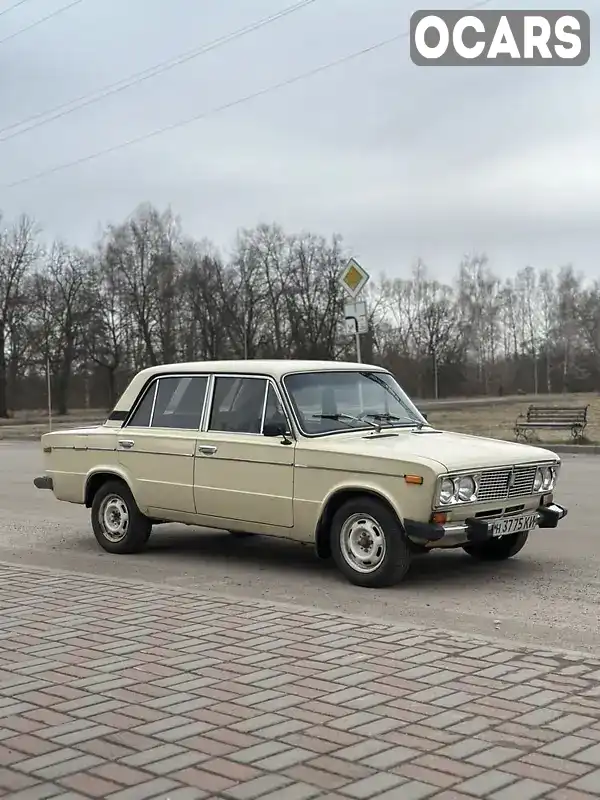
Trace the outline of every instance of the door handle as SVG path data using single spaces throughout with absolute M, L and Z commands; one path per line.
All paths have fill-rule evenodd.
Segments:
M 199 445 L 196 452 L 200 455 L 210 455 L 214 454 L 217 450 L 217 446 L 207 445 Z
M 119 440 L 118 442 L 119 446 L 123 449 L 131 449 L 134 445 L 134 441 L 132 440 Z

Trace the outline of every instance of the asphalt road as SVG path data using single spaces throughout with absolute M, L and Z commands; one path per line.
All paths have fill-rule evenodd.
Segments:
M 600 537 L 595 500 L 596 476 L 600 475 L 600 460 L 596 457 L 566 456 L 556 499 L 569 507 L 570 513 L 559 529 L 534 532 L 524 550 L 515 559 L 495 565 L 475 563 L 461 551 L 431 554 L 416 561 L 405 583 L 391 589 L 372 591 L 349 585 L 332 565 L 318 561 L 309 547 L 262 537 L 237 540 L 227 534 L 175 525 L 156 528 L 146 552 L 132 556 L 110 556 L 97 546 L 89 524 L 89 513 L 85 508 L 57 502 L 49 492 L 36 490 L 31 481 L 42 466 L 38 443 L 0 442 L 0 561 L 169 584 L 231 596 L 256 597 L 395 622 L 403 622 L 554 647 L 600 653 Z

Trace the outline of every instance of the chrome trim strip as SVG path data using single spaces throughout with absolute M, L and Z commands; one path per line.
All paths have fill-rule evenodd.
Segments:
M 157 397 L 159 385 L 160 378 L 155 381 L 154 389 L 154 393 L 148 425 L 149 430 L 152 426 L 152 423 L 154 418 L 156 407 Z M 143 403 L 143 397 L 142 400 Z
M 312 465 L 300 463 L 295 463 L 295 469 L 310 469 L 314 471 L 324 471 L 348 474 L 379 476 L 387 478 L 395 478 L 402 479 L 406 476 L 402 474 L 392 475 L 388 472 L 370 471 L 366 474 L 363 468 L 354 469 L 348 466 L 340 467 L 335 467 Z M 360 491 L 360 486 L 358 487 L 343 487 L 346 488 L 356 488 Z M 419 485 L 415 488 L 421 488 Z
M 156 455 L 163 456 L 182 458 L 194 458 L 194 452 L 190 453 L 168 452 L 156 450 L 124 450 L 118 449 L 117 452 L 124 452 L 126 453 L 135 452 L 139 455 L 147 456 L 146 455 L 152 456 Z M 197 431 L 189 431 L 193 437 Z
M 259 460 L 251 458 L 227 457 L 218 455 L 218 448 L 215 446 L 214 454 L 210 453 L 215 457 L 210 460 L 217 460 L 224 462 L 251 464 L 258 468 L 262 466 L 272 466 L 292 468 L 294 464 L 273 460 Z
M 439 476 L 440 480 L 468 475 L 474 476 L 504 470 L 511 470 L 517 468 L 537 468 L 545 466 L 555 466 L 559 464 L 561 460 L 557 459 L 556 461 L 552 460 L 513 463 L 505 464 L 500 464 L 489 467 L 474 469 L 452 470 Z
M 267 401 L 269 390 L 269 383 L 268 379 L 265 383 L 265 391 L 263 400 L 263 404 L 261 416 L 261 420 L 259 430 L 259 435 L 264 435 L 264 427 L 265 419 L 266 415 Z
M 208 381 L 207 390 L 205 396 L 205 401 L 203 409 L 199 428 L 199 432 L 206 432 L 208 428 L 214 395 L 215 387 L 215 375 L 211 373 L 208 377 Z

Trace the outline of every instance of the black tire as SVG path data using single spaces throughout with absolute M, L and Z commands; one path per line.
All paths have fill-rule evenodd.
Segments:
M 234 538 L 243 539 L 254 536 L 255 534 L 249 532 L 237 531 L 228 531 L 230 535 L 234 537 Z
M 330 534 L 332 557 L 337 567 L 352 584 L 370 588 L 382 588 L 392 586 L 400 582 L 409 570 L 412 553 L 402 527 L 395 514 L 383 503 L 374 498 L 366 496 L 358 496 L 343 504 L 333 517 Z M 357 565 L 357 559 L 353 559 L 347 540 L 353 526 L 357 538 L 364 534 L 365 545 L 369 546 L 373 555 L 371 562 L 372 571 L 362 571 Z M 355 543 L 355 547 L 360 547 L 360 540 Z M 376 546 L 379 535 L 379 547 Z
M 152 523 L 150 519 L 140 512 L 128 487 L 124 482 L 117 480 L 112 480 L 103 484 L 96 493 L 93 500 L 91 510 L 91 519 L 93 531 L 97 541 L 105 551 L 115 554 L 130 554 L 138 552 L 145 547 L 152 529 Z M 122 531 L 115 531 L 111 537 L 107 516 L 111 515 L 111 509 L 116 523 L 120 513 Z
M 529 536 L 529 530 L 509 535 L 503 537 L 491 539 L 481 543 L 466 545 L 462 547 L 469 555 L 478 560 L 483 561 L 497 561 L 506 560 L 518 554 L 524 548 Z

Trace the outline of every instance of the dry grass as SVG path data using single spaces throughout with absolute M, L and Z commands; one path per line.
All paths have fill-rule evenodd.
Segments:
M 42 434 L 48 432 L 49 428 L 47 411 L 31 410 L 33 411 L 17 411 L 8 419 L 0 419 L 0 440 L 19 440 L 26 439 L 39 440 Z M 89 410 L 74 410 L 65 416 L 53 416 L 52 423 L 52 430 L 79 427 L 96 424 L 105 420 L 107 416 L 106 410 L 93 409 Z
M 0 428 L 4 426 L 41 425 L 47 429 L 48 423 L 48 414 L 46 410 L 29 410 L 21 411 L 11 412 L 11 417 L 7 419 L 0 419 Z M 106 419 L 108 411 L 99 409 L 81 409 L 70 411 L 66 416 L 60 417 L 53 414 L 53 423 L 59 424 L 63 423 L 67 423 L 71 425 L 90 424 Z
M 448 430 L 507 440 L 515 442 L 514 424 L 518 415 L 526 412 L 529 405 L 582 406 L 588 405 L 588 423 L 585 433 L 584 443 L 600 443 L 600 396 L 593 394 L 571 394 L 566 396 L 537 397 L 537 400 L 528 399 L 483 406 L 476 405 L 472 407 L 465 406 L 461 409 L 432 409 L 427 412 L 429 420 L 434 426 Z M 552 444 L 573 442 L 569 430 L 553 431 L 539 430 L 536 442 Z

